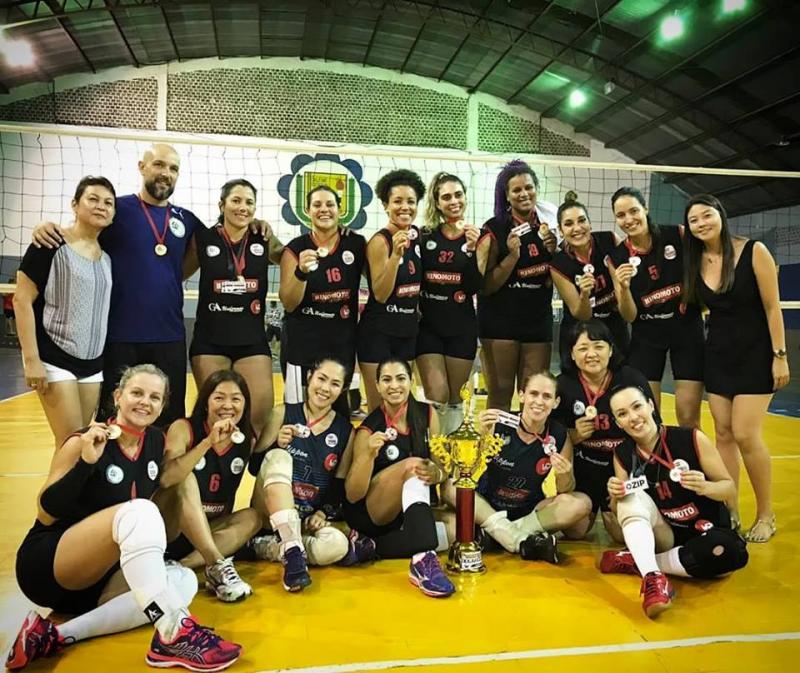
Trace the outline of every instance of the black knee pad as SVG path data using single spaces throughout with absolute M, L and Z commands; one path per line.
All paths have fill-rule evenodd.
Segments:
M 679 550 L 679 558 L 685 569 L 692 577 L 708 579 L 718 577 L 744 567 L 747 563 L 749 557 L 744 539 L 733 530 L 713 528 L 708 531 L 686 542 Z M 721 547 L 722 553 L 719 553 Z

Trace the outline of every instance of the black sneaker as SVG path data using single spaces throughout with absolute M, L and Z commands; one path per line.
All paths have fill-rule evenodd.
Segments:
M 543 560 L 552 564 L 559 564 L 557 540 L 554 535 L 547 533 L 534 533 L 520 543 L 520 555 L 523 560 Z

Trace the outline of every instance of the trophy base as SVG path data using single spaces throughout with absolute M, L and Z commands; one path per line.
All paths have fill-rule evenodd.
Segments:
M 462 573 L 481 574 L 486 572 L 486 567 L 482 560 L 482 553 L 480 548 L 474 541 L 470 542 L 460 542 L 456 541 L 450 546 L 446 568 L 448 572 L 460 574 Z

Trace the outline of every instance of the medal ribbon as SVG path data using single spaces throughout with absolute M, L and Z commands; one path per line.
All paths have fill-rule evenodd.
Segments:
M 629 252 L 629 256 L 643 256 L 647 254 L 651 250 L 645 251 L 637 249 L 630 240 L 630 238 L 626 238 L 624 242 L 626 247 Z M 651 248 L 652 250 L 652 243 Z
M 611 381 L 612 376 L 610 371 L 607 371 L 600 385 L 599 389 L 596 394 L 592 392 L 589 386 L 589 382 L 586 380 L 581 372 L 578 373 L 578 377 L 589 405 L 596 407 L 596 402 L 606 391 Z
M 667 458 L 667 460 L 665 460 L 658 455 L 658 447 L 650 453 L 647 459 L 648 462 L 658 462 L 669 470 L 671 470 L 675 467 L 674 462 L 666 442 L 666 429 L 662 426 L 659 430 L 659 441 L 660 447 Z M 645 452 L 637 444 L 637 448 L 641 453 Z
M 220 225 L 220 232 L 232 259 L 237 278 L 243 278 L 243 273 L 246 262 L 247 245 L 249 237 L 249 230 L 247 230 L 240 242 L 240 253 L 238 256 L 234 249 L 235 243 L 231 240 L 227 231 L 225 230 L 224 225 Z
M 137 196 L 141 207 L 159 246 L 160 245 L 164 245 L 167 230 L 168 230 L 170 215 L 171 213 L 169 204 L 167 204 L 165 214 L 163 229 L 163 231 L 159 234 L 157 227 L 149 211 L 149 207 L 147 205 L 141 198 Z
M 306 426 L 310 429 L 325 419 L 330 413 L 331 409 L 329 408 L 324 414 L 317 418 L 309 421 L 308 419 L 310 415 L 310 408 L 306 405 L 304 405 L 304 414 L 307 420 Z M 308 413 L 305 411 L 308 410 Z
M 549 431 L 547 425 L 545 425 L 544 432 L 544 436 L 541 436 L 537 433 L 528 429 L 522 421 L 522 418 L 520 414 L 520 427 L 528 434 L 534 436 L 536 440 L 540 441 L 543 447 L 547 440 L 550 436 Z
M 382 409 L 383 411 L 387 429 L 392 427 L 399 431 L 396 424 L 398 420 L 402 417 L 404 417 L 408 406 L 408 402 L 405 402 L 394 416 L 390 416 L 387 414 L 385 406 L 382 405 Z
M 107 422 L 107 426 L 112 424 L 116 425 L 120 428 L 127 434 L 135 437 L 140 440 L 145 435 L 145 431 L 140 431 L 136 429 L 126 425 L 124 425 L 116 420 L 116 418 L 110 418 Z

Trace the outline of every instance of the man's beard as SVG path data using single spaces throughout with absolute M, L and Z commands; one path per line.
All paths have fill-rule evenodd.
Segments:
M 158 183 L 156 179 L 151 181 L 145 182 L 144 186 L 149 195 L 156 200 L 161 201 L 169 198 L 174 191 L 174 184 L 170 184 Z

